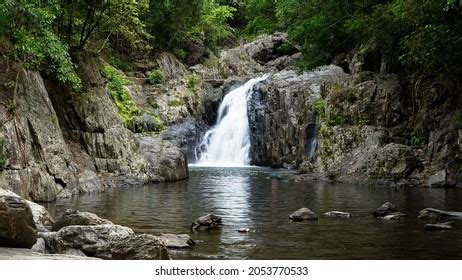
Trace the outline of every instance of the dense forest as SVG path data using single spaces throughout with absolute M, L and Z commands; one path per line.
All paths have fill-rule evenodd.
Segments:
M 457 0 L 390 0 L 386 1 L 366 0 L 345 1 L 297 0 L 276 1 L 272 0 L 196 0 L 192 1 L 176 0 L 153 1 L 143 0 L 79 1 L 57 0 L 3 0 L 0 6 L 0 29 L 2 54 L 7 49 L 13 50 L 8 54 L 26 67 L 51 72 L 60 81 L 78 91 L 81 82 L 76 74 L 72 56 L 82 48 L 104 53 L 111 58 L 115 66 L 124 67 L 124 60 L 153 56 L 157 52 L 167 50 L 172 52 L 181 59 L 193 63 L 198 62 L 187 58 L 198 48 L 205 48 L 212 53 L 222 46 L 231 45 L 243 40 L 248 40 L 260 34 L 282 31 L 288 32 L 291 40 L 300 46 L 304 59 L 300 66 L 308 69 L 332 62 L 340 54 L 345 54 L 360 46 L 373 47 L 378 51 L 374 54 L 388 61 L 385 71 L 429 74 L 436 73 L 454 73 L 459 70 L 462 60 L 462 2 Z

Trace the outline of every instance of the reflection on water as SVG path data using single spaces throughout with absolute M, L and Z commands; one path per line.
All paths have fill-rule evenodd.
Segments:
M 225 224 L 223 230 L 193 234 L 193 238 L 201 241 L 192 249 L 183 251 L 175 258 L 289 259 L 462 259 L 462 227 L 457 225 L 454 230 L 441 232 L 427 232 L 423 230 L 424 222 L 417 220 L 418 211 L 427 207 L 431 207 L 462 212 L 462 189 L 401 188 L 395 189 L 381 187 L 340 184 L 312 183 L 296 183 L 270 179 L 273 172 L 283 173 L 287 171 L 276 171 L 264 168 L 208 168 L 192 167 L 188 181 L 138 187 L 112 189 L 102 194 L 80 196 L 70 201 L 47 205 L 51 213 L 57 215 L 65 209 L 71 207 L 84 211 L 93 212 L 116 223 L 131 227 L 136 231 L 156 234 L 165 233 L 189 233 L 189 226 L 194 219 L 207 213 L 214 212 L 222 216 Z M 318 221 L 291 223 L 287 215 L 301 207 L 307 207 L 318 213 L 335 210 L 351 212 L 354 216 L 349 219 L 322 218 Z M 408 217 L 399 221 L 380 221 L 371 216 L 371 211 L 387 201 L 391 201 L 402 211 L 407 213 Z M 242 227 L 248 227 L 252 232 L 243 234 L 236 231 Z

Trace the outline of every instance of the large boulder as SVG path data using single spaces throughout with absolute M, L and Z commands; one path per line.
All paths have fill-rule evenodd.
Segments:
M 222 218 L 215 214 L 211 213 L 204 216 L 202 216 L 198 218 L 192 223 L 191 227 L 191 231 L 201 231 L 217 229 L 221 229 L 222 225 Z
M 121 260 L 169 260 L 170 258 L 169 254 L 161 239 L 155 236 L 147 234 L 139 234 L 141 235 L 131 236 L 111 241 L 97 248 L 94 255 L 96 257 L 104 259 Z
M 62 228 L 58 232 L 40 233 L 40 236 L 46 241 L 46 246 L 50 253 L 61 253 L 65 254 L 69 249 L 75 249 L 80 250 L 88 256 L 95 256 L 96 252 L 99 248 L 108 244 L 109 243 L 129 237 L 134 236 L 134 233 L 132 229 L 123 226 L 110 224 L 104 224 L 102 225 L 89 225 L 83 226 L 79 225 L 69 226 Z
M 36 227 L 30 207 L 24 199 L 16 196 L 0 196 L 0 247 L 7 247 L 30 248 L 36 243 L 37 239 Z
M 80 226 L 94 225 L 113 224 L 112 222 L 106 219 L 101 218 L 94 213 L 86 212 L 82 212 L 71 209 L 67 209 L 62 215 L 55 223 L 53 226 L 53 231 L 57 231 L 65 227 L 73 225 L 82 225 Z
M 54 223 L 54 220 L 44 206 L 41 205 L 28 200 L 25 200 L 29 207 L 30 207 L 33 217 L 34 222 L 38 231 L 49 231 L 52 227 Z M 11 191 L 2 189 L 0 187 L 0 197 L 3 196 L 13 196 L 19 198 L 21 197 Z

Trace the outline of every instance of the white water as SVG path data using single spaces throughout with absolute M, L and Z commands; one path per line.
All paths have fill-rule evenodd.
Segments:
M 266 79 L 268 75 L 256 78 L 250 80 L 242 86 L 233 90 L 226 95 L 219 107 L 218 112 L 217 124 L 205 133 L 201 144 L 200 145 L 201 153 L 196 165 L 207 166 L 245 166 L 250 164 L 250 159 L 249 155 L 250 147 L 250 135 L 247 108 L 247 101 L 251 94 L 254 85 Z

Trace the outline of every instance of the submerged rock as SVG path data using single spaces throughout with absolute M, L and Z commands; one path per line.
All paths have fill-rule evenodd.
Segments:
M 163 235 L 157 237 L 161 240 L 166 247 L 169 248 L 173 248 L 177 249 L 188 248 L 196 244 L 194 240 L 187 234 L 161 234 Z
M 406 217 L 406 214 L 399 212 L 393 212 L 395 213 L 388 214 L 385 216 L 381 217 L 381 219 L 386 220 L 400 220 L 402 218 Z
M 317 220 L 318 218 L 318 216 L 308 208 L 300 208 L 300 209 L 292 213 L 289 217 L 290 220 L 294 221 L 313 220 Z
M 111 241 L 97 248 L 94 254 L 95 257 L 114 260 L 169 260 L 170 256 L 161 239 L 155 236 L 148 234 L 139 234 L 141 235 L 131 236 Z
M 395 205 L 390 202 L 387 202 L 373 212 L 373 215 L 377 217 L 382 217 L 386 216 L 395 212 L 397 212 Z
M 36 243 L 37 239 L 36 227 L 31 210 L 25 199 L 23 199 L 17 196 L 0 196 L 0 247 L 8 247 L 31 248 Z
M 67 226 L 76 225 L 95 225 L 110 224 L 114 224 L 110 221 L 99 217 L 96 214 L 88 212 L 82 212 L 68 208 L 56 222 L 53 226 L 53 231 L 57 231 Z
M 454 224 L 455 223 L 451 221 L 451 222 L 440 223 L 432 224 L 426 224 L 425 226 L 425 230 L 443 230 L 452 229 Z
M 448 211 L 441 210 L 433 208 L 426 208 L 421 211 L 420 212 L 419 219 L 431 219 L 429 218 L 436 219 L 440 219 L 444 217 L 462 218 L 462 212 Z
M 324 216 L 333 217 L 339 217 L 350 218 L 351 216 L 351 214 L 347 212 L 335 211 L 331 211 L 329 212 L 323 213 Z
M 211 213 L 204 216 L 198 218 L 192 223 L 191 227 L 191 231 L 200 231 L 216 229 L 221 229 L 222 225 L 222 218 L 217 215 Z

